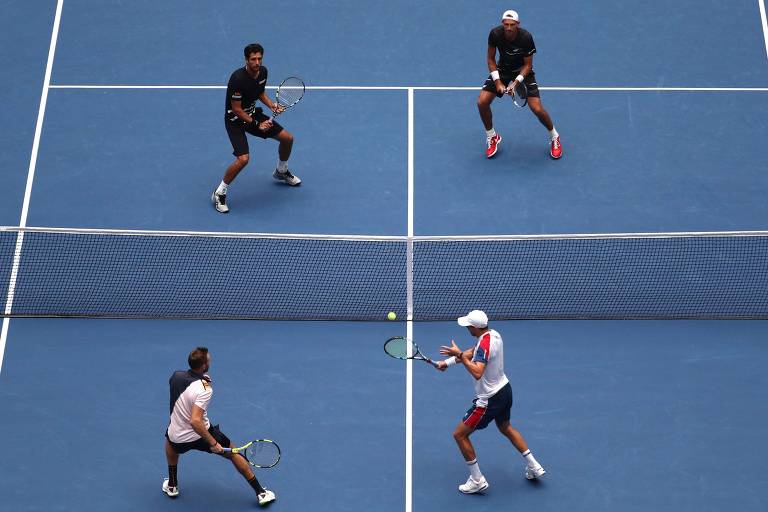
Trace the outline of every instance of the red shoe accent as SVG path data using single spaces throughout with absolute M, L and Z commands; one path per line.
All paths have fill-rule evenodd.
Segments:
M 487 158 L 491 158 L 498 152 L 500 142 L 502 141 L 502 138 L 498 133 L 492 137 L 487 139 L 487 147 L 486 154 Z
M 550 154 L 551 158 L 556 159 L 561 158 L 562 154 L 562 149 L 559 136 L 551 140 L 550 145 Z

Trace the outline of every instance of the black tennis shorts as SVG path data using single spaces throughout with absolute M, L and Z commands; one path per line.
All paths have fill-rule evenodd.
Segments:
M 476 430 L 481 430 L 488 426 L 493 419 L 498 426 L 510 420 L 510 413 L 513 401 L 512 389 L 510 383 L 508 383 L 489 399 L 486 407 L 477 406 L 477 399 L 473 399 L 473 404 L 464 416 L 462 422 L 466 425 Z
M 205 452 L 212 453 L 211 448 L 207 441 L 205 439 L 201 438 L 195 441 L 183 443 L 175 443 L 169 440 L 167 429 L 166 430 L 165 437 L 168 439 L 175 452 L 179 454 L 182 454 L 194 449 Z M 219 425 L 213 425 L 209 427 L 208 431 L 219 444 L 223 447 L 230 447 L 230 439 L 219 430 Z
M 536 80 L 535 74 L 532 70 L 524 79 L 525 84 L 528 92 L 528 97 L 540 97 L 539 89 Z M 500 79 L 505 86 L 507 86 L 516 78 L 519 73 L 519 70 L 510 71 L 500 70 Z M 495 83 L 489 74 L 481 89 L 496 94 L 500 99 L 504 95 L 499 95 L 496 89 Z
M 247 125 L 239 120 L 232 122 L 225 118 L 225 127 L 233 148 L 233 155 L 237 157 L 242 155 L 249 154 L 249 148 L 246 133 L 265 139 L 274 137 L 284 129 L 277 121 L 273 121 L 272 127 L 268 130 L 262 131 L 257 128 L 256 124 L 269 119 L 269 116 L 265 115 L 260 109 L 252 116 L 258 123 L 251 125 Z

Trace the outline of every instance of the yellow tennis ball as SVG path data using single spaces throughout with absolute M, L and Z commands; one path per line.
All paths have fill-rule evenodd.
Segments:
M 396 320 L 397 316 L 395 312 L 389 312 L 387 316 L 388 320 L 392 321 Z

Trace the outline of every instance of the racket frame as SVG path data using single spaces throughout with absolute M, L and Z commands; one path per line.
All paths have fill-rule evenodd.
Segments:
M 507 95 L 511 89 L 514 93 L 512 96 L 512 100 L 516 107 L 521 108 L 525 107 L 528 102 L 528 94 L 527 87 L 524 81 L 522 82 L 513 81 L 508 85 L 507 90 Z M 517 94 L 517 89 L 522 89 L 524 92 L 524 96 Z M 513 85 L 514 83 L 518 84 L 517 88 Z
M 288 109 L 296 105 L 303 97 L 306 90 L 306 86 L 304 82 L 300 77 L 291 76 L 284 79 L 277 88 L 276 93 L 276 104 L 283 109 L 279 112 L 275 113 L 271 116 L 270 121 L 274 120 L 278 115 L 284 112 Z M 302 91 L 300 96 L 296 100 L 289 104 L 281 103 L 280 100 L 280 90 L 288 80 L 298 80 L 301 84 Z
M 431 359 L 422 354 L 417 344 L 411 340 L 405 337 L 401 336 L 393 336 L 386 340 L 384 344 L 384 349 L 385 353 L 391 357 L 402 360 L 406 360 L 410 359 L 415 360 L 420 360 L 430 364 L 435 367 L 438 367 L 438 364 Z M 411 344 L 412 349 L 412 355 L 410 356 L 400 357 L 392 354 L 386 350 L 386 347 L 389 342 L 395 340 L 404 340 Z
M 281 450 L 279 446 L 275 441 L 267 439 L 255 439 L 242 446 L 234 448 L 223 448 L 224 452 L 228 452 L 234 454 L 241 454 L 248 462 L 252 466 L 265 469 L 273 467 L 277 465 L 281 458 Z M 248 458 L 248 449 L 252 447 L 256 443 L 268 443 L 274 446 L 277 451 L 277 458 L 269 465 L 261 465 L 256 463 Z

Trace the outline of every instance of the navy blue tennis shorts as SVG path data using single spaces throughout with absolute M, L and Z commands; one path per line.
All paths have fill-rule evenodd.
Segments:
M 473 404 L 465 414 L 462 421 L 466 425 L 476 430 L 481 430 L 488 426 L 491 421 L 496 421 L 497 427 L 510 420 L 510 413 L 513 401 L 512 389 L 510 383 L 508 383 L 489 399 L 486 407 L 481 407 L 477 405 L 477 398 L 473 400 Z

